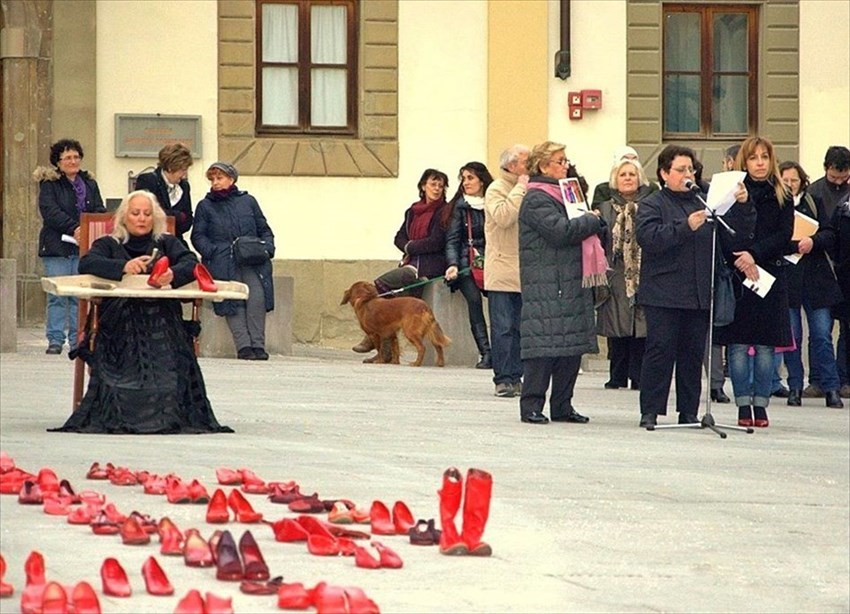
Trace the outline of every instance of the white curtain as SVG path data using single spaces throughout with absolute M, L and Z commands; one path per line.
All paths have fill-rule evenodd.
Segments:
M 347 62 L 347 23 L 345 6 L 316 5 L 311 8 L 311 58 L 313 64 L 338 64 L 341 68 L 317 68 L 311 70 L 312 93 L 311 98 L 311 123 L 315 126 L 347 126 L 347 83 L 345 66 Z
M 298 77 L 297 68 L 281 67 L 265 67 L 262 72 L 263 93 L 262 108 L 262 123 L 268 125 L 292 126 L 298 124 Z M 298 63 L 298 9 L 297 5 L 279 4 L 275 5 L 265 4 L 263 8 L 262 59 L 267 62 L 275 62 Z

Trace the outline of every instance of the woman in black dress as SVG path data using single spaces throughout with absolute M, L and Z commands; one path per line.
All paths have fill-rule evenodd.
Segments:
M 218 423 L 207 398 L 203 378 L 193 351 L 191 337 L 184 326 L 180 301 L 172 299 L 105 298 L 101 304 L 97 340 L 92 362 L 92 372 L 87 392 L 79 408 L 58 431 L 125 434 L 154 434 L 234 432 Z M 170 266 L 158 280 L 164 286 L 180 287 L 192 281 L 197 258 L 176 238 L 165 233 L 165 214 L 149 191 L 135 191 L 127 196 L 117 210 L 112 234 L 94 242 L 89 252 L 80 261 L 79 272 L 118 281 L 125 275 L 145 274 L 152 263 L 154 249 L 169 260 Z

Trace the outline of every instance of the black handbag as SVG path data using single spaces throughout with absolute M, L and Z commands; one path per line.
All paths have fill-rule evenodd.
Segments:
M 721 258 L 716 263 L 714 283 L 713 310 L 713 326 L 718 327 L 727 326 L 733 322 L 735 318 L 736 298 L 733 280 L 734 270 L 725 263 Z
M 231 250 L 236 263 L 240 266 L 256 266 L 268 261 L 270 257 L 266 247 L 266 242 L 257 237 L 247 236 L 236 237 L 232 244 Z

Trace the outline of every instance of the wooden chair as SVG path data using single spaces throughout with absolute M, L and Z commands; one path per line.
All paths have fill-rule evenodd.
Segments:
M 114 215 L 110 213 L 81 213 L 80 224 L 79 254 L 80 258 L 86 254 L 95 240 L 112 232 Z M 79 298 L 78 309 L 78 340 L 82 340 L 90 308 L 92 312 L 92 323 L 89 338 L 89 351 L 94 352 L 99 321 L 98 307 L 101 299 L 88 300 Z M 76 411 L 81 403 L 85 382 L 85 363 L 81 357 L 75 359 L 72 411 Z M 201 299 L 192 301 L 192 320 L 196 322 L 200 320 Z M 175 228 L 175 222 L 174 217 L 168 216 L 166 220 L 166 231 L 170 234 L 174 234 Z M 193 343 L 195 355 L 199 355 L 199 340 L 195 336 Z

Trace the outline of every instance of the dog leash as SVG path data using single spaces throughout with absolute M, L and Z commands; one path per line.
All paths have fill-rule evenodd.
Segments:
M 420 281 L 403 287 L 378 294 L 377 297 L 382 297 L 400 294 L 410 289 L 434 283 L 441 280 L 445 281 L 445 277 L 436 277 Z M 467 267 L 458 271 L 458 276 L 466 274 L 470 274 L 471 267 Z

